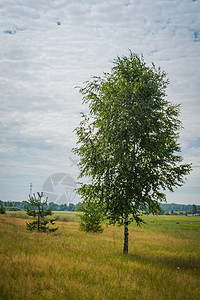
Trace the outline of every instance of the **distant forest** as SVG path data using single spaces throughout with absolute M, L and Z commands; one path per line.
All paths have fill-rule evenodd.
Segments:
M 0 200 L 0 206 L 3 205 L 7 211 L 14 211 L 25 210 L 27 205 L 27 202 L 25 201 L 4 201 Z M 52 202 L 51 202 L 46 205 L 46 208 L 50 208 L 54 210 L 52 211 L 73 211 L 75 210 L 77 205 L 70 203 L 69 205 L 65 204 L 56 204 Z
M 161 204 L 161 208 L 162 210 L 160 214 L 184 214 L 191 213 L 193 214 L 200 213 L 200 205 L 193 205 L 195 204 L 190 205 L 178 204 L 173 203 L 169 204 Z M 14 211 L 25 210 L 27 203 L 26 201 L 4 201 L 0 200 L 0 206 L 4 206 L 5 210 L 10 211 Z M 80 207 L 81 203 L 80 202 L 76 204 L 70 203 L 69 205 L 65 204 L 58 204 L 51 202 L 47 204 L 46 208 L 50 208 L 54 211 L 75 211 L 78 206 Z M 146 213 L 150 213 L 147 210 Z
M 172 203 L 170 204 L 161 204 L 161 208 L 162 210 L 161 214 L 191 214 L 199 214 L 200 212 L 200 205 L 196 205 L 194 204 L 190 205 L 178 204 Z

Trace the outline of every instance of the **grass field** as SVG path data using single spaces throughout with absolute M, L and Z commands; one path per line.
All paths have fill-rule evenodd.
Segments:
M 33 233 L 26 230 L 26 215 L 22 213 L 10 213 L 0 216 L 0 299 L 16 300 L 21 299 L 70 299 L 132 299 L 136 300 L 149 299 L 161 300 L 166 299 L 195 300 L 200 299 L 200 217 L 172 216 L 144 216 L 146 224 L 140 228 L 134 225 L 130 225 L 129 236 L 129 253 L 126 257 L 122 254 L 123 242 L 123 227 L 105 226 L 103 234 L 92 234 L 79 231 L 78 217 L 76 213 L 62 212 L 55 212 L 55 215 L 60 216 L 60 220 L 56 222 L 60 229 L 54 233 Z

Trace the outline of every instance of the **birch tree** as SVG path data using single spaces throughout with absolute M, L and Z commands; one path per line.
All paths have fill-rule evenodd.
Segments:
M 181 149 L 178 142 L 180 129 L 182 125 L 179 119 L 180 105 L 166 100 L 166 89 L 169 82 L 164 71 L 154 65 L 147 66 L 143 58 L 130 51 L 129 56 L 117 57 L 113 62 L 113 66 L 110 73 L 104 73 L 102 77 L 92 77 L 91 81 L 86 82 L 84 87 L 79 89 L 84 103 L 88 108 L 88 114 L 82 113 L 82 119 L 79 125 L 75 130 L 78 139 L 76 148 L 72 151 L 80 156 L 80 177 L 90 176 L 91 180 L 88 184 L 83 182 L 77 191 L 85 201 L 93 199 L 101 205 L 110 224 L 117 224 L 124 225 L 124 244 L 123 253 L 128 254 L 128 226 L 134 219 L 139 226 L 143 221 L 140 212 L 149 209 L 154 215 L 160 211 L 160 203 L 166 200 L 166 190 L 172 191 L 184 183 L 185 177 L 191 170 L 191 165 L 182 163 Z

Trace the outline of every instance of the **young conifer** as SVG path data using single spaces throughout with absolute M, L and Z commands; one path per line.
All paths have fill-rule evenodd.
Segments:
M 42 197 L 43 199 L 44 195 L 45 194 L 37 192 L 37 195 L 33 194 L 33 196 L 29 196 L 29 200 L 25 202 L 27 202 L 26 213 L 30 216 L 34 217 L 34 221 L 25 223 L 27 224 L 26 229 L 32 231 L 37 230 L 35 231 L 42 232 L 52 232 L 56 231 L 59 227 L 54 228 L 50 228 L 48 225 L 49 222 L 52 225 L 56 224 L 54 223 L 55 219 L 49 219 L 45 217 L 50 216 L 54 213 L 53 212 L 51 208 L 46 208 L 47 202 L 47 198 L 43 202 Z

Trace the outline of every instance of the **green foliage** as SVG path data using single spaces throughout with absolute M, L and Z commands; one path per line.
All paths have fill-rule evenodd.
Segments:
M 83 231 L 90 232 L 103 232 L 103 229 L 101 224 L 103 220 L 103 213 L 101 205 L 97 202 L 93 200 L 87 200 L 89 201 L 85 201 L 76 209 L 81 212 L 83 213 L 79 215 L 81 216 L 80 217 L 81 221 L 79 229 Z
M 173 210 L 174 211 L 178 211 L 191 212 L 193 205 L 189 204 L 185 205 L 186 204 L 177 204 L 173 203 L 170 203 L 166 204 L 161 204 L 161 205 L 162 210 L 166 211 L 165 210 L 169 211 Z M 200 206 L 198 205 L 196 205 L 197 211 L 200 210 Z
M 198 212 L 197 208 L 195 204 L 193 204 L 192 207 L 191 213 L 194 214 L 196 214 Z
M 169 82 L 164 72 L 153 64 L 149 68 L 142 58 L 130 51 L 130 55 L 116 58 L 110 73 L 105 73 L 103 77 L 93 77 L 92 81 L 87 83 L 80 91 L 83 96 L 83 103 L 89 104 L 89 115 L 82 114 L 82 120 L 75 130 L 78 140 L 78 146 L 72 151 L 80 156 L 80 177 L 90 176 L 91 182 L 87 184 L 83 183 L 79 186 L 78 192 L 84 200 L 84 204 L 95 198 L 103 206 L 105 214 L 109 217 L 110 224 L 124 224 L 127 216 L 129 215 L 129 221 L 135 220 L 138 225 L 142 222 L 139 212 L 147 209 L 156 215 L 160 210 L 160 203 L 166 200 L 165 190 L 169 190 L 173 192 L 175 188 L 181 186 L 184 182 L 185 176 L 191 172 L 191 164 L 181 164 L 183 158 L 178 154 L 181 150 L 178 143 L 179 131 L 182 127 L 179 117 L 180 110 L 178 105 L 165 100 L 167 86 Z
M 5 214 L 6 211 L 5 210 L 4 206 L 2 204 L 0 207 L 0 214 Z
M 7 210 L 10 211 L 20 211 L 21 209 L 17 207 L 8 207 Z
M 3 206 L 7 209 L 5 210 L 13 211 L 22 210 L 20 209 L 24 210 L 25 209 L 26 201 L 0 201 L 0 205 L 5 205 Z
M 26 201 L 1 201 L 0 199 L 0 206 L 1 204 L 5 206 L 7 210 L 11 211 L 24 210 L 26 209 L 27 203 Z M 70 205 L 64 204 L 58 204 L 51 202 L 46 204 L 46 208 L 50 208 L 54 210 L 55 211 L 74 211 L 76 206 L 72 203 L 68 204 Z
M 78 202 L 76 205 L 76 211 L 81 212 L 83 212 L 83 203 L 82 202 Z
M 54 226 L 54 219 L 48 219 L 45 217 L 50 216 L 53 214 L 52 209 L 48 208 L 46 208 L 47 202 L 47 198 L 44 202 L 42 199 L 44 197 L 43 193 L 41 193 L 37 192 L 37 197 L 34 193 L 33 196 L 29 196 L 29 200 L 27 202 L 26 213 L 30 216 L 34 217 L 35 219 L 34 221 L 25 223 L 27 224 L 26 229 L 32 231 L 36 230 L 39 232 L 52 232 L 56 231 L 59 227 L 54 228 L 50 228 L 47 224 L 49 223 Z

